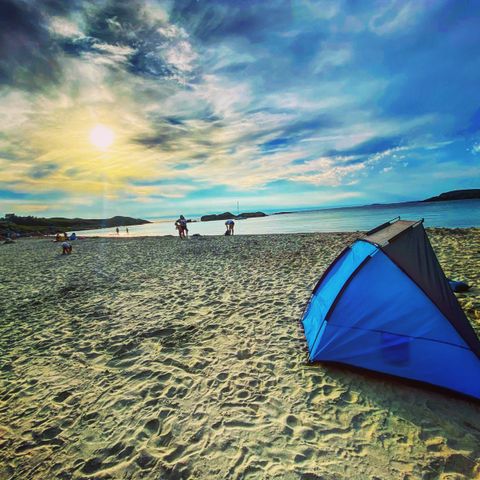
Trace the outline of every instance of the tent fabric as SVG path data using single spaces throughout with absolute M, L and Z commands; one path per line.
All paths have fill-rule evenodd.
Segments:
M 335 261 L 316 287 L 304 314 L 303 321 L 311 361 L 328 361 L 347 364 L 447 388 L 480 399 L 480 357 L 477 353 L 477 348 L 480 344 L 462 311 L 454 317 L 447 316 L 430 294 L 436 287 L 428 282 L 440 282 L 444 276 L 437 260 L 427 262 L 421 255 L 435 256 L 431 246 L 420 248 L 422 225 L 405 230 L 390 243 L 382 248 L 359 239 Z M 410 276 L 406 271 L 409 266 L 408 246 L 414 245 L 419 251 L 411 257 L 417 258 L 419 266 Z M 395 245 L 394 254 L 396 262 L 389 258 L 388 245 Z M 465 337 L 465 323 L 472 331 L 475 338 Z M 403 259 L 407 255 L 406 268 L 399 266 Z M 422 277 L 422 283 L 417 281 L 424 270 L 426 279 Z M 457 302 L 450 290 L 449 295 Z M 427 287 L 421 288 L 419 283 Z
M 326 274 L 316 288 L 322 285 L 322 290 L 320 294 L 313 296 L 305 312 L 303 324 L 309 345 L 312 349 L 316 335 L 311 333 L 319 330 L 321 321 L 325 318 L 335 299 L 345 283 L 354 271 L 370 253 L 377 251 L 377 248 L 366 242 L 357 242 L 340 255 Z
M 437 306 L 441 311 L 456 328 L 475 353 L 480 357 L 480 344 L 473 329 L 466 318 L 456 298 L 451 292 L 451 288 L 429 241 L 423 226 L 420 224 L 412 228 L 396 241 L 390 243 L 383 247 L 383 251 L 412 278 Z
M 366 235 L 363 239 L 369 242 L 381 247 L 387 244 L 401 234 L 419 222 L 413 221 L 398 220 L 394 222 L 388 222 L 370 231 Z

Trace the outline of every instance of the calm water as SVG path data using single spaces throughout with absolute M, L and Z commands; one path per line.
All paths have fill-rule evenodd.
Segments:
M 346 208 L 342 208 L 278 215 L 236 221 L 235 234 L 303 233 L 312 232 L 332 232 L 368 230 L 399 215 L 404 219 L 417 219 L 424 218 L 424 225 L 428 227 L 480 227 L 480 200 L 464 200 L 445 202 L 399 204 Z M 130 236 L 177 235 L 172 219 L 171 221 L 162 221 L 145 225 L 129 227 Z M 214 235 L 223 235 L 225 230 L 224 221 L 215 221 L 211 222 L 193 222 L 189 224 L 189 234 Z M 80 235 L 89 235 L 116 236 L 114 228 L 82 231 Z M 125 228 L 121 228 L 121 235 L 125 236 Z

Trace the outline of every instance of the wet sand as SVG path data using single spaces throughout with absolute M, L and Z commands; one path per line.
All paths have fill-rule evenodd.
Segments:
M 94 238 L 75 242 L 72 256 L 60 256 L 60 247 L 49 240 L 25 240 L 0 248 L 0 479 L 326 479 L 480 479 L 480 404 L 455 395 L 349 369 L 307 364 L 304 336 L 298 322 L 316 280 L 333 259 L 357 234 L 325 234 L 191 238 L 184 242 L 169 237 L 118 239 Z M 473 284 L 472 291 L 458 297 L 476 331 L 480 333 L 480 229 L 451 230 L 435 228 L 428 233 L 447 276 Z

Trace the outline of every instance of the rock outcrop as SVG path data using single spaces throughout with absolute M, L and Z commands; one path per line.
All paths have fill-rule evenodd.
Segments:
M 239 215 L 235 215 L 230 212 L 225 212 L 220 214 L 215 214 L 205 215 L 201 217 L 201 221 L 213 221 L 217 220 L 238 219 L 243 219 L 268 216 L 264 212 L 246 212 Z

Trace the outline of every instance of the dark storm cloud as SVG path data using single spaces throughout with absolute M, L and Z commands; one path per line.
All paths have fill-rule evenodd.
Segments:
M 42 2 L 33 3 L 17 0 L 1 0 L 0 5 L 0 85 L 12 85 L 28 89 L 41 88 L 47 83 L 58 80 L 61 70 L 57 58 L 58 49 L 50 34 L 47 24 L 47 17 L 42 7 L 52 8 Z

